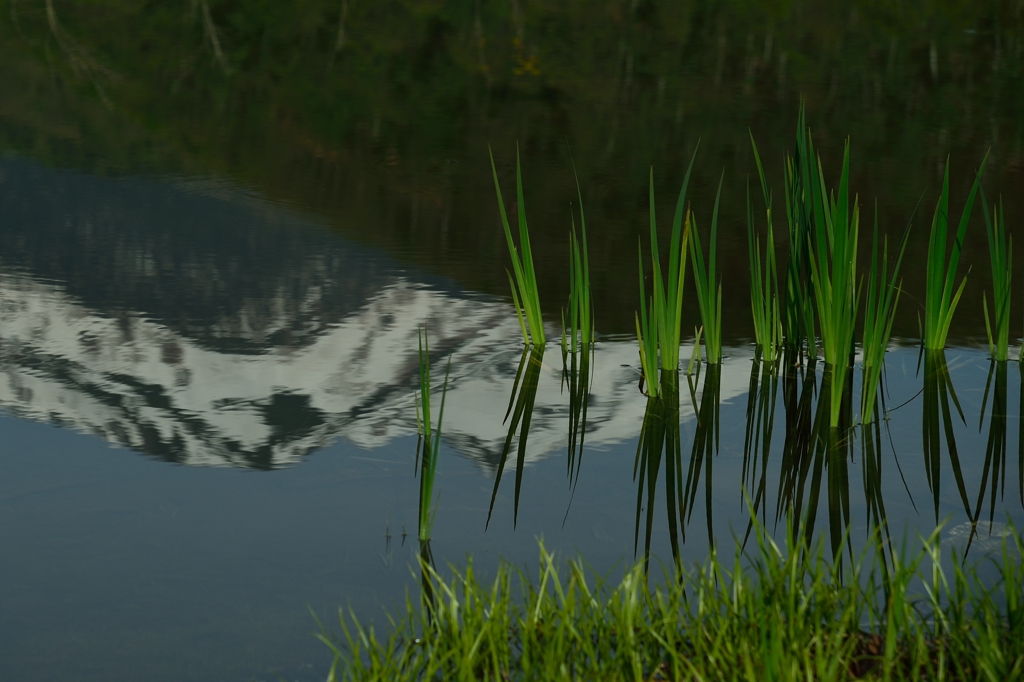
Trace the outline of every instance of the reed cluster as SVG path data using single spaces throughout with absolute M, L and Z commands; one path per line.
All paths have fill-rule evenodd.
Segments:
M 687 169 L 676 204 L 672 222 L 667 276 L 662 270 L 658 245 L 653 173 L 652 168 L 649 180 L 650 249 L 652 278 L 650 299 L 647 295 L 644 280 L 644 262 L 642 244 L 639 249 L 640 309 L 636 316 L 636 324 L 643 378 L 650 396 L 657 397 L 660 387 L 658 369 L 671 373 L 678 370 L 682 307 L 686 270 L 686 259 L 691 231 L 691 215 L 686 206 L 686 193 L 696 154 L 696 150 Z
M 747 240 L 751 277 L 750 296 L 756 346 L 755 358 L 772 366 L 783 352 L 791 363 L 822 356 L 830 376 L 830 427 L 839 428 L 855 356 L 855 331 L 861 319 L 864 378 L 859 413 L 862 424 L 872 422 L 887 347 L 900 298 L 900 268 L 910 235 L 908 226 L 890 267 L 888 240 L 879 241 L 878 213 L 875 209 L 871 256 L 866 272 L 858 268 L 860 201 L 850 188 L 850 142 L 846 142 L 838 184 L 830 190 L 801 107 L 793 156 L 784 159 L 788 260 L 780 287 L 773 223 L 773 199 L 752 134 L 751 143 L 765 206 L 766 236 L 762 253 L 749 187 L 747 191 Z M 686 271 L 689 258 L 702 324 L 695 330 L 694 365 L 703 335 L 706 362 L 718 365 L 722 356 L 722 290 L 717 271 L 717 245 L 722 184 L 720 180 L 711 216 L 708 250 L 705 254 L 687 191 L 696 155 L 696 149 L 686 170 L 672 218 L 667 264 L 663 269 L 655 205 L 653 168 L 649 177 L 649 260 L 641 240 L 638 258 L 640 302 L 635 318 L 642 383 L 650 397 L 657 397 L 662 388 L 661 373 L 678 371 Z M 927 253 L 926 293 L 921 334 L 923 347 L 932 351 L 943 348 L 967 278 L 955 285 L 964 239 L 986 162 L 981 163 L 949 247 L 949 160 L 932 220 Z M 518 150 L 516 180 L 518 247 L 506 213 L 492 155 L 491 162 L 500 215 L 512 263 L 508 281 L 525 343 L 542 346 L 545 338 L 527 225 Z M 1000 362 L 1008 356 L 1012 253 L 1001 204 L 990 211 L 982 193 L 994 288 L 991 315 L 987 296 L 983 303 L 991 356 Z M 562 356 L 593 343 L 594 329 L 585 216 L 578 182 L 581 237 L 572 218 L 570 237 L 570 297 L 562 316 Z
M 417 603 L 407 597 L 403 612 L 390 616 L 390 632 L 384 639 L 350 613 L 340 613 L 340 634 L 332 636 L 321 623 L 321 638 L 335 653 L 328 680 L 660 680 L 694 679 L 713 680 L 1001 680 L 1020 679 L 1024 671 L 1024 546 L 1016 534 L 994 563 L 1000 577 L 995 585 L 984 585 L 975 570 L 954 559 L 951 576 L 943 570 L 937 530 L 915 554 L 902 551 L 888 568 L 875 555 L 861 558 L 844 577 L 827 560 L 821 543 L 801 550 L 802 543 L 791 536 L 788 553 L 758 530 L 756 550 L 745 552 L 737 546 L 730 563 L 713 551 L 708 559 L 651 590 L 641 562 L 626 571 L 621 581 L 611 582 L 593 574 L 579 559 L 562 564 L 541 545 L 536 581 L 505 563 L 490 580 L 481 579 L 471 563 L 447 579 L 426 564 L 422 570 L 431 590 Z

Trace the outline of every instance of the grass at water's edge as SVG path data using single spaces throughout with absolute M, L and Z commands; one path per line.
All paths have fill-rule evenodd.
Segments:
M 821 680 L 874 679 L 1016 680 L 1024 677 L 1024 543 L 1013 533 L 994 565 L 1000 579 L 985 586 L 974 569 L 955 561 L 952 577 L 942 572 L 937 531 L 916 554 L 902 553 L 887 564 L 871 559 L 841 571 L 825 559 L 822 546 L 785 555 L 770 540 L 745 553 L 737 549 L 731 566 L 713 554 L 702 566 L 689 568 L 656 589 L 649 588 L 642 562 L 630 569 L 618 584 L 603 581 L 578 560 L 560 564 L 542 545 L 536 581 L 505 563 L 490 582 L 479 581 L 471 565 L 445 580 L 427 564 L 422 567 L 431 599 L 406 600 L 405 612 L 394 616 L 384 638 L 349 614 L 341 613 L 341 636 L 331 637 L 321 625 L 321 637 L 336 655 L 327 680 Z

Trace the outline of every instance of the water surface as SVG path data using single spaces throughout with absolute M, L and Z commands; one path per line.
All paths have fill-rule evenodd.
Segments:
M 0 24 L 0 539 L 0 679 L 321 680 L 330 660 L 309 610 L 333 623 L 339 605 L 382 624 L 384 610 L 415 594 L 417 330 L 429 328 L 435 370 L 452 357 L 431 549 L 437 564 L 473 562 L 486 575 L 501 558 L 526 566 L 537 556 L 537 539 L 612 576 L 643 553 L 648 529 L 654 565 L 696 562 L 748 532 L 750 500 L 763 526 L 780 539 L 790 509 L 840 562 L 856 557 L 875 532 L 894 545 L 944 524 L 940 541 L 975 559 L 997 550 L 1009 522 L 1024 523 L 1020 368 L 989 364 L 979 302 L 991 285 L 980 211 L 972 217 L 962 269 L 969 282 L 944 356 L 922 357 L 916 345 L 928 220 L 949 154 L 956 213 L 988 148 L 984 189 L 991 202 L 1002 194 L 1011 226 L 1023 218 L 1022 27 L 1019 3 L 892 12 L 867 3 L 802 4 L 777 12 L 719 4 L 611 3 L 601 12 L 525 1 L 375 10 L 369 5 L 308 2 L 301 11 L 237 7 L 216 0 L 157 12 L 110 0 L 101 12 L 83 3 L 11 4 Z M 821 363 L 765 375 L 751 360 L 744 196 L 753 165 L 746 131 L 753 131 L 780 203 L 782 158 L 791 148 L 801 98 L 830 179 L 849 135 L 854 187 L 868 216 L 877 197 L 882 231 L 897 236 L 915 213 L 895 342 L 887 359 L 885 418 L 876 431 L 856 425 L 836 448 L 820 450 L 812 437 L 824 378 Z M 699 140 L 691 197 L 701 228 L 707 230 L 715 186 L 724 171 L 720 252 L 727 347 L 722 371 L 679 375 L 679 470 L 685 494 L 672 499 L 664 465 L 655 478 L 653 505 L 633 472 L 642 425 L 652 406 L 640 390 L 634 327 L 638 239 L 647 240 L 649 171 L 664 219 Z M 551 339 L 559 335 L 575 163 L 587 216 L 598 330 L 582 454 L 568 452 L 571 404 L 558 347 L 549 346 L 538 369 L 527 448 L 500 465 L 510 426 L 505 417 L 524 353 L 504 274 L 508 262 L 489 170 L 488 143 L 509 197 L 517 142 L 522 153 L 528 212 Z M 697 311 L 691 297 L 685 310 L 683 360 L 689 360 Z M 1014 299 L 1011 358 L 1019 353 L 1019 297 Z

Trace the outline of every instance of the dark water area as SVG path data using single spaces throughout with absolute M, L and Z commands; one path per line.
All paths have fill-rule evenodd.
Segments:
M 877 532 L 888 549 L 941 527 L 941 545 L 980 560 L 1024 521 L 1024 394 L 1018 365 L 989 363 L 981 302 L 993 285 L 980 206 L 972 214 L 959 271 L 969 279 L 943 355 L 923 355 L 917 347 L 928 229 L 948 156 L 955 217 L 987 152 L 983 189 L 990 204 L 1002 198 L 1010 231 L 1024 220 L 1024 7 L 1020 1 L 930 6 L 883 3 L 605 2 L 368 3 L 307 0 L 290 5 L 199 0 L 159 6 L 111 1 L 0 1 L 0 524 L 0 679 L 320 680 L 331 662 L 310 609 L 332 624 L 339 605 L 384 627 L 384 610 L 417 595 L 416 332 L 428 327 L 435 366 L 452 357 L 431 547 L 436 564 L 473 562 L 485 576 L 502 557 L 522 567 L 537 557 L 537 539 L 612 576 L 649 548 L 655 562 L 698 562 L 746 533 L 752 508 L 768 533 L 784 539 L 789 512 L 840 561 L 853 561 Z M 884 420 L 869 428 L 850 415 L 845 438 L 823 446 L 816 436 L 825 396 L 823 362 L 764 374 L 752 360 L 745 184 L 756 179 L 748 132 L 756 139 L 777 202 L 783 202 L 783 158 L 792 151 L 801 100 L 830 185 L 837 183 L 843 143 L 851 139 L 851 188 L 892 239 L 913 219 L 894 343 L 886 358 Z M 726 351 L 721 370 L 679 375 L 679 490 L 674 498 L 660 470 L 653 500 L 633 471 L 643 424 L 655 408 L 640 391 L 634 318 L 639 296 L 637 248 L 648 241 L 648 177 L 652 169 L 663 230 L 693 150 L 692 209 L 706 232 L 719 177 L 724 187 L 719 244 Z M 501 461 L 510 426 L 505 418 L 524 355 L 505 271 L 509 262 L 490 175 L 489 144 L 508 198 L 518 146 L 549 339 L 559 337 L 559 311 L 567 294 L 570 211 L 577 204 L 574 165 L 587 218 L 597 331 L 582 454 L 569 452 L 573 404 L 562 383 L 562 356 L 553 343 L 534 373 L 532 416 L 522 460 Z M 689 359 L 699 313 L 688 288 L 681 357 Z M 1021 299 L 1011 296 L 1011 360 L 1021 352 Z M 775 237 L 784 261 L 788 249 L 779 213 Z M 861 368 L 857 359 L 850 396 L 859 405 Z

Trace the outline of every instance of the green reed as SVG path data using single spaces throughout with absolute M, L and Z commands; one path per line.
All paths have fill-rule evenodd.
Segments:
M 949 221 L 949 162 L 947 158 L 942 188 L 933 216 L 927 254 L 926 277 L 926 299 L 923 343 L 926 349 L 937 350 L 944 348 L 954 313 L 966 284 L 966 274 L 954 292 L 956 272 L 963 247 L 967 227 L 975 198 L 979 189 L 987 157 L 987 153 L 978 171 L 964 207 L 947 263 L 946 258 Z
M 682 305 L 686 265 L 686 253 L 690 231 L 690 216 L 686 206 L 686 192 L 696 154 L 696 150 L 687 169 L 677 201 L 672 224 L 667 278 L 662 271 L 659 254 L 653 178 L 653 168 L 650 173 L 649 188 L 652 276 L 651 295 L 648 299 L 644 282 L 643 246 L 639 250 L 640 310 L 635 317 L 643 375 L 649 394 L 655 397 L 659 388 L 658 374 L 660 354 L 660 368 L 667 371 L 678 371 Z
M 983 310 L 987 336 L 991 358 L 997 361 L 1006 361 L 1008 356 L 1011 284 L 1012 266 L 1012 235 L 1007 235 L 1005 227 L 1005 213 L 1002 207 L 1002 198 L 991 215 L 982 190 L 982 204 L 989 249 L 993 287 L 993 314 L 990 318 L 987 300 L 983 293 Z
M 901 264 L 909 238 L 910 230 L 909 224 L 903 235 L 891 274 L 888 267 L 888 238 L 884 238 L 880 260 L 878 250 L 878 211 L 876 202 L 875 211 L 871 258 L 867 275 L 867 284 L 862 339 L 863 361 L 863 372 L 861 406 L 861 420 L 865 425 L 873 420 L 877 391 L 899 299 L 902 280 L 898 279 Z
M 419 439 L 417 446 L 417 461 L 420 479 L 419 502 L 419 540 L 429 541 L 433 517 L 432 512 L 433 487 L 439 451 L 441 433 L 451 360 L 449 355 L 442 391 L 441 401 L 436 430 L 431 428 L 431 400 L 429 346 L 426 329 L 422 329 L 418 334 L 419 340 L 419 349 L 418 354 L 420 387 L 416 402 Z
M 774 363 L 782 346 L 783 335 L 772 217 L 772 197 L 769 191 L 756 145 L 751 134 L 751 141 L 766 208 L 767 231 L 765 257 L 763 262 L 755 227 L 749 185 L 747 185 L 747 226 L 748 254 L 750 270 L 751 304 L 756 344 L 755 359 L 761 359 L 769 363 Z
M 821 541 L 808 548 L 792 537 L 778 544 L 758 529 L 756 548 L 744 551 L 738 544 L 731 555 L 711 551 L 708 559 L 650 587 L 642 561 L 625 570 L 621 580 L 610 580 L 585 567 L 583 559 L 559 560 L 540 543 L 539 565 L 530 572 L 503 562 L 487 582 L 476 572 L 472 560 L 446 578 L 428 564 L 421 569 L 431 584 L 432 599 L 410 599 L 389 617 L 386 633 L 361 623 L 351 611 L 339 611 L 340 634 L 332 637 L 321 622 L 319 636 L 334 656 L 327 681 L 436 680 L 719 680 L 793 682 L 800 680 L 1015 680 L 1024 675 L 1024 545 L 1016 533 L 1004 543 L 1002 554 L 991 561 L 998 578 L 985 582 L 975 567 L 953 560 L 951 573 L 944 570 L 939 531 L 926 538 L 916 552 L 904 546 L 887 567 L 877 551 L 859 558 L 846 575 L 827 558 Z
M 786 354 L 792 358 L 799 357 L 803 349 L 803 342 L 807 341 L 807 351 L 810 356 L 816 356 L 815 313 L 814 292 L 810 283 L 811 275 L 810 257 L 814 217 L 814 198 L 817 183 L 811 181 L 815 170 L 816 155 L 810 133 L 805 123 L 804 108 L 802 102 L 798 118 L 795 154 L 785 160 L 785 189 L 789 259 L 786 271 L 783 304 L 783 316 L 785 347 Z
M 574 352 L 581 346 L 585 349 L 589 348 L 593 340 L 594 332 L 594 308 L 591 296 L 586 224 L 581 193 L 577 177 L 577 191 L 579 202 L 581 239 L 577 238 L 575 219 L 571 218 L 570 247 L 570 293 L 567 310 L 563 308 L 561 345 L 563 354 Z
M 847 140 L 844 151 L 842 170 L 837 195 L 826 195 L 820 159 L 804 185 L 811 190 L 815 217 L 812 249 L 810 253 L 811 277 L 815 295 L 822 347 L 825 363 L 834 369 L 831 384 L 832 398 L 829 425 L 834 428 L 838 426 L 848 368 L 853 350 L 854 331 L 859 303 L 860 288 L 857 282 L 857 247 L 859 227 L 859 209 L 855 196 L 851 211 L 849 187 L 849 141 Z
M 691 220 L 690 241 L 690 253 L 697 298 L 704 330 L 706 358 L 709 365 L 716 365 L 721 362 L 722 350 L 722 292 L 720 280 L 716 277 L 718 216 L 724 172 L 720 180 L 713 210 L 707 264 L 705 262 L 698 231 L 696 227 L 695 220 Z
M 492 151 L 489 149 L 492 171 L 501 219 L 513 267 L 513 273 L 507 273 L 519 322 L 525 343 L 529 344 L 544 345 L 546 341 L 541 311 L 539 293 L 530 244 L 523 190 L 519 152 L 517 144 L 516 167 L 516 191 L 519 240 L 522 251 L 521 255 L 515 244 L 512 233 L 498 179 Z

